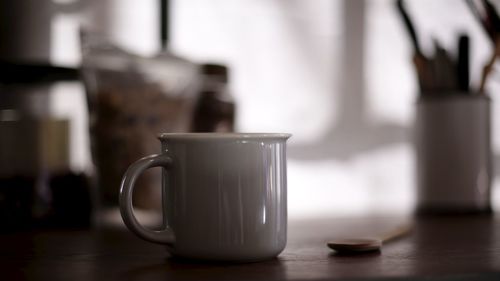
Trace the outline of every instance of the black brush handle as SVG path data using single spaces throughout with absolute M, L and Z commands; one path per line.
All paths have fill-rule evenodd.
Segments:
M 169 7 L 169 1 L 167 0 L 160 0 L 160 33 L 161 47 L 164 51 L 167 47 L 167 46 L 169 38 Z
M 459 37 L 458 50 L 458 68 L 457 66 L 458 74 L 458 85 L 460 90 L 465 92 L 469 92 L 469 84 L 470 80 L 469 73 L 469 37 L 466 35 L 462 35 Z
M 400 14 L 403 20 L 407 30 L 411 38 L 415 51 L 418 55 L 422 54 L 418 40 L 414 26 L 404 6 L 403 0 L 397 0 L 397 7 Z

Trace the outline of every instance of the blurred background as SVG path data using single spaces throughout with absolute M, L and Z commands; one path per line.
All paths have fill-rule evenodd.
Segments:
M 419 89 L 413 62 L 414 48 L 394 0 L 211 0 L 162 0 L 3 0 L 0 4 L 0 168 L 0 211 L 24 218 L 24 223 L 49 217 L 45 223 L 65 221 L 70 214 L 79 214 L 83 225 L 90 210 L 114 204 L 119 185 L 113 185 L 132 161 L 160 149 L 154 133 L 169 131 L 287 132 L 293 134 L 288 147 L 289 218 L 306 219 L 311 217 L 374 214 L 410 214 L 414 211 L 416 196 L 415 156 L 412 140 L 415 106 Z M 464 0 L 407 0 L 404 5 L 413 20 L 423 53 L 431 55 L 437 42 L 454 57 L 459 34 L 466 33 L 470 39 L 470 88 L 479 88 L 482 68 L 493 52 L 494 46 Z M 495 93 L 499 91 L 499 76 L 493 72 L 485 87 L 492 97 L 492 147 L 495 160 L 500 156 L 500 111 Z M 500 208 L 499 183 L 494 176 L 492 184 L 492 202 L 494 210 Z M 152 175 L 145 185 L 151 184 L 151 193 L 160 192 L 156 177 Z M 148 210 L 154 196 L 146 195 L 137 199 Z M 117 138 L 129 138 L 135 141 L 117 143 Z M 142 147 L 132 153 L 126 147 Z

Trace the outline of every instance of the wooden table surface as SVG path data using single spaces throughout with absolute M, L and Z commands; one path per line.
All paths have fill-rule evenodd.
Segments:
M 348 234 L 371 233 L 387 230 L 405 220 L 390 218 L 337 218 L 290 222 L 289 227 L 289 241 L 285 250 L 277 259 L 257 263 L 243 264 L 210 264 L 181 261 L 170 258 L 163 247 L 142 241 L 123 229 L 59 230 L 0 234 L 0 280 L 202 280 L 362 280 L 366 279 L 375 280 L 387 278 L 417 280 L 478 280 L 500 280 L 500 219 L 492 216 L 423 219 L 415 220 L 413 230 L 408 236 L 384 245 L 383 251 L 350 256 L 335 254 L 324 245 L 330 238 L 341 237 Z

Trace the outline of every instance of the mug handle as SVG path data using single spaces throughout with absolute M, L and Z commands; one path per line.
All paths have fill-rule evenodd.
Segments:
M 126 226 L 139 237 L 150 242 L 164 244 L 171 244 L 175 242 L 175 236 L 171 228 L 165 226 L 165 229 L 157 231 L 145 228 L 138 222 L 133 212 L 132 196 L 136 181 L 140 174 L 146 170 L 153 167 L 162 167 L 167 170 L 170 167 L 172 162 L 171 158 L 163 154 L 154 154 L 141 159 L 132 164 L 127 170 L 124 175 L 121 183 L 119 201 L 121 216 Z

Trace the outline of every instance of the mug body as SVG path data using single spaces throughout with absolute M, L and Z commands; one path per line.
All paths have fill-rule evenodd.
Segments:
M 162 145 L 162 153 L 172 159 L 170 168 L 163 171 L 163 206 L 165 222 L 175 235 L 175 242 L 167 246 L 170 253 L 179 257 L 210 260 L 239 261 L 255 261 L 275 257 L 284 249 L 287 237 L 287 186 L 286 163 L 286 141 L 290 136 L 286 134 L 208 134 L 162 134 L 160 138 Z

